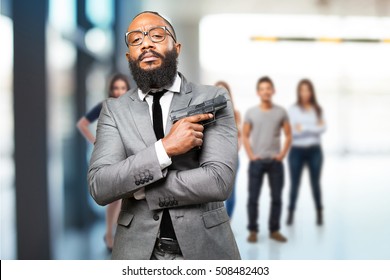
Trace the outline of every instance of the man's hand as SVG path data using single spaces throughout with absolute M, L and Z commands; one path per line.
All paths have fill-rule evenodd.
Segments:
M 252 155 L 249 157 L 250 161 L 254 161 L 262 159 L 258 156 Z
M 285 156 L 283 153 L 282 153 L 278 154 L 278 155 L 274 157 L 274 160 L 280 161 L 284 161 L 283 160 Z
M 204 127 L 199 122 L 211 119 L 214 116 L 211 114 L 200 114 L 192 116 L 181 119 L 174 124 L 173 125 L 168 135 L 163 138 L 162 143 L 165 149 L 168 156 L 170 157 L 178 155 L 183 154 L 195 147 L 200 147 L 203 143 L 203 133 Z

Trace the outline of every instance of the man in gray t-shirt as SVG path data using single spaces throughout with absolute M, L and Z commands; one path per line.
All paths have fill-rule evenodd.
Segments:
M 277 105 L 272 105 L 271 108 L 264 110 L 260 108 L 261 107 L 257 105 L 248 110 L 245 116 L 245 123 L 250 124 L 251 128 L 250 135 L 250 142 L 253 154 L 262 159 L 272 159 L 279 155 L 281 151 L 281 130 L 285 122 L 288 122 L 288 117 L 285 109 Z
M 258 202 L 264 174 L 268 175 L 271 192 L 271 210 L 269 222 L 270 238 L 284 243 L 288 240 L 279 232 L 282 203 L 282 191 L 284 183 L 284 171 L 282 162 L 288 151 L 291 144 L 291 130 L 286 110 L 279 106 L 272 103 L 272 97 L 275 92 L 272 80 L 267 77 L 261 77 L 257 84 L 257 93 L 261 100 L 260 104 L 248 110 L 245 116 L 243 131 L 243 142 L 250 161 L 249 168 L 249 193 L 248 210 L 249 222 L 248 229 L 250 233 L 248 238 L 248 242 L 257 242 L 258 224 Z M 286 139 L 282 149 L 281 147 L 281 132 L 283 129 Z

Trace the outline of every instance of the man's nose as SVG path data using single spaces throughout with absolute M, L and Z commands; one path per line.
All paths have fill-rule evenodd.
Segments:
M 155 46 L 154 42 L 151 41 L 149 37 L 150 36 L 145 35 L 144 39 L 141 45 L 141 50 L 143 50 L 151 48 L 155 48 Z

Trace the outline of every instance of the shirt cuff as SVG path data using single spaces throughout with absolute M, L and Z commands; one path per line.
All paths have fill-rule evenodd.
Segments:
M 145 199 L 145 190 L 146 189 L 142 188 L 140 189 L 136 192 L 134 194 L 134 198 L 137 200 L 141 200 Z
M 161 170 L 165 169 L 167 167 L 172 164 L 171 158 L 168 156 L 162 143 L 162 140 L 160 140 L 155 143 L 155 147 L 157 156 L 160 166 Z

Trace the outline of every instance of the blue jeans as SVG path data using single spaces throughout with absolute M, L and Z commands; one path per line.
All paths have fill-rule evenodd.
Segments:
M 262 159 L 260 160 L 251 161 L 249 167 L 249 189 L 248 212 L 249 221 L 248 230 L 258 232 L 259 230 L 258 221 L 258 202 L 263 181 L 264 174 L 268 174 L 269 183 L 271 191 L 271 209 L 269 221 L 269 229 L 271 232 L 280 230 L 280 222 L 282 203 L 282 191 L 284 183 L 284 172 L 283 163 L 279 161 L 270 159 Z
M 232 192 L 228 199 L 226 200 L 225 204 L 227 211 L 229 217 L 232 218 L 233 213 L 235 205 L 236 197 L 236 191 L 237 177 L 239 165 L 239 160 L 237 163 L 237 170 L 236 175 L 235 182 L 233 186 Z
M 321 146 L 315 145 L 316 146 L 304 147 L 292 147 L 288 157 L 290 174 L 291 182 L 290 199 L 289 210 L 295 210 L 298 194 L 302 171 L 306 164 L 308 166 L 309 170 L 311 187 L 316 209 L 322 209 L 321 195 L 320 184 L 320 178 L 323 160 L 323 156 Z

